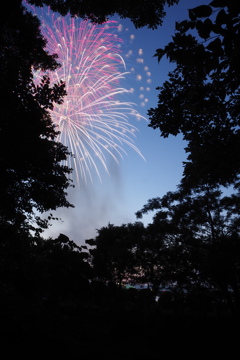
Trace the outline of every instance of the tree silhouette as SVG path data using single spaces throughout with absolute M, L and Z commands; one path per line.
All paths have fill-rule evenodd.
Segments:
M 174 288 L 178 292 L 197 292 L 205 290 L 213 291 L 228 303 L 229 309 L 239 312 L 239 241 L 240 227 L 239 218 L 239 195 L 233 194 L 229 196 L 224 196 L 218 187 L 210 187 L 205 185 L 193 190 L 190 195 L 181 190 L 174 192 L 170 192 L 161 198 L 152 199 L 136 214 L 139 218 L 147 212 L 156 210 L 151 227 L 154 228 L 155 236 L 161 238 L 162 244 L 158 251 L 163 252 L 161 267 L 161 279 L 164 284 Z
M 28 0 L 28 3 L 38 6 L 42 6 L 44 4 L 48 6 L 55 12 L 56 11 L 64 16 L 69 12 L 73 15 L 75 15 L 84 19 L 88 18 L 95 22 L 102 23 L 109 17 L 118 14 L 122 18 L 128 18 L 132 21 L 136 28 L 147 26 L 153 29 L 162 24 L 162 20 L 166 13 L 164 8 L 166 5 L 170 6 L 180 1 L 178 0 L 131 0 L 130 4 L 128 0 L 117 1 L 119 2 L 108 1 L 100 2 L 96 0 L 84 0 L 80 1 L 72 0 L 65 1 L 57 0 Z
M 239 93 L 240 75 L 238 63 L 240 52 L 239 41 L 240 15 L 240 6 L 238 1 L 222 1 L 214 0 L 208 5 L 201 5 L 189 11 L 189 19 L 176 24 L 176 31 L 172 41 L 162 49 L 155 51 L 159 62 L 164 55 L 175 65 L 175 69 L 169 73 L 169 77 L 159 89 L 160 90 L 158 106 L 149 110 L 150 126 L 155 129 L 159 128 L 162 136 L 176 135 L 181 133 L 187 142 L 186 152 L 188 153 L 188 160 L 185 164 L 184 175 L 182 182 L 188 186 L 196 185 L 205 183 L 227 185 L 237 182 L 237 187 L 240 168 L 240 158 L 239 147 L 240 143 L 239 118 Z
M 70 169 L 61 164 L 69 154 L 67 148 L 56 141 L 57 132 L 51 120 L 48 109 L 52 109 L 55 102 L 60 104 L 65 93 L 64 83 L 55 84 L 51 88 L 48 77 L 44 76 L 38 86 L 34 84 L 32 69 L 54 70 L 58 65 L 54 56 L 47 54 L 44 49 L 45 41 L 41 36 L 39 28 L 40 24 L 38 20 L 23 7 L 20 2 L 16 2 L 1 23 L 0 45 L 1 49 L 0 66 L 1 75 L 0 88 L 1 113 L 0 128 L 0 145 L 1 149 L 0 168 L 1 175 L 0 182 L 0 221 L 2 236 L 9 226 L 17 231 L 39 230 L 47 226 L 48 220 L 42 220 L 37 214 L 63 206 L 69 207 L 70 203 L 66 199 L 66 190 L 70 184 L 69 178 Z
M 239 237 L 239 192 L 225 197 L 216 184 L 237 183 L 239 168 L 238 138 L 239 72 L 237 65 L 239 46 L 239 3 L 216 0 L 189 11 L 190 20 L 179 24 L 175 38 L 163 51 L 157 50 L 157 57 L 167 54 L 177 65 L 177 69 L 165 85 L 161 96 L 164 101 L 159 108 L 167 120 L 160 125 L 164 136 L 181 131 L 188 141 L 189 162 L 185 167 L 185 180 L 176 192 L 170 192 L 161 198 L 152 199 L 137 213 L 139 217 L 149 211 L 157 211 L 152 223 L 145 227 L 139 222 L 119 226 L 109 225 L 99 230 L 97 237 L 85 242 L 93 248 L 78 245 L 61 233 L 58 238 L 45 240 L 40 237 L 41 229 L 47 226 L 52 215 L 45 221 L 37 215 L 60 206 L 71 206 L 66 199 L 70 170 L 61 163 L 69 156 L 67 148 L 55 141 L 57 133 L 48 112 L 56 102 L 61 103 L 65 94 L 64 83 L 51 86 L 46 75 L 37 87 L 33 81 L 32 69 L 54 70 L 58 66 L 56 58 L 44 51 L 45 42 L 40 33 L 38 20 L 25 10 L 21 0 L 4 3 L 0 37 L 0 68 L 1 72 L 0 91 L 1 110 L 0 127 L 0 263 L 0 326 L 1 350 L 11 356 L 17 350 L 17 356 L 35 352 L 57 356 L 96 358 L 100 353 L 107 359 L 159 357 L 159 347 L 162 355 L 192 354 L 197 351 L 202 354 L 227 355 L 238 346 L 238 335 L 225 308 L 226 304 L 234 315 L 239 314 L 239 260 L 240 256 Z M 38 6 L 44 4 L 63 14 L 67 12 L 100 22 L 115 12 L 124 18 L 129 17 L 137 27 L 148 25 L 152 29 L 160 24 L 164 15 L 163 6 L 179 2 L 174 0 L 105 2 L 88 1 L 28 0 L 32 4 Z M 121 286 L 125 281 L 135 284 L 148 283 L 151 290 L 126 289 Z M 203 44 L 185 32 L 196 30 Z M 151 111 L 152 125 L 158 127 L 156 112 Z M 160 294 L 159 302 L 154 301 L 159 288 L 171 290 Z M 215 8 L 214 22 L 209 18 Z M 218 319 L 216 309 L 224 316 Z M 217 155 L 222 159 L 222 170 Z M 206 316 L 210 308 L 212 317 Z M 188 316 L 182 317 L 185 310 Z
M 135 246 L 139 242 L 143 232 L 143 226 L 140 222 L 134 224 L 130 224 L 119 226 L 115 226 L 111 224 L 98 230 L 98 234 L 95 239 L 86 240 L 86 243 L 94 247 L 90 252 L 92 259 L 91 261 L 93 266 L 96 278 L 97 278 L 106 282 L 113 282 L 117 284 L 121 287 L 124 281 L 127 282 L 132 281 L 137 272 L 136 267 Z

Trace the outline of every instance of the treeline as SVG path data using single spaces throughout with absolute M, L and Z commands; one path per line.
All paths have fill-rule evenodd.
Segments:
M 98 230 L 97 236 L 81 246 L 77 245 L 78 239 L 70 239 L 61 233 L 56 239 L 42 239 L 41 234 L 54 218 L 52 212 L 58 208 L 72 206 L 67 199 L 67 190 L 71 184 L 70 175 L 72 170 L 62 164 L 70 155 L 68 149 L 57 141 L 58 132 L 52 121 L 50 113 L 55 103 L 62 104 L 66 93 L 64 83 L 50 84 L 47 72 L 55 70 L 59 66 L 55 56 L 45 52 L 46 41 L 40 33 L 40 21 L 28 11 L 21 0 L 5 3 L 0 32 L 1 105 L 0 130 L 0 343 L 2 354 L 35 358 L 45 356 L 92 359 L 99 357 L 112 360 L 153 359 L 165 356 L 233 356 L 238 350 L 238 327 L 240 300 L 240 167 L 239 72 L 240 4 L 238 0 L 213 0 L 207 5 L 201 5 L 189 10 L 189 18 L 176 24 L 175 34 L 165 48 L 155 50 L 159 62 L 165 55 L 174 66 L 167 79 L 159 88 L 157 107 L 149 109 L 150 127 L 158 129 L 163 138 L 180 134 L 187 143 L 185 150 L 187 155 L 181 182 L 176 191 L 151 200 L 135 215 L 139 218 L 153 210 L 153 222 L 146 227 L 140 222 L 118 226 L 110 224 Z M 177 4 L 178 0 L 131 1 L 104 2 L 104 7 L 95 1 L 28 0 L 29 5 L 46 5 L 63 16 L 67 13 L 100 22 L 116 13 L 122 18 L 130 18 L 136 27 L 148 26 L 153 29 L 161 25 L 167 5 Z M 33 69 L 47 71 L 37 86 L 34 81 Z M 46 212 L 50 214 L 46 219 L 41 215 Z
M 93 239 L 86 240 L 86 245 L 79 246 L 62 233 L 58 238 L 45 240 L 40 237 L 30 237 L 26 234 L 11 238 L 7 237 L 1 244 L 1 260 L 4 282 L 1 287 L 3 297 L 29 297 L 35 301 L 44 303 L 71 300 L 74 304 L 83 301 L 96 292 L 95 285 L 107 292 L 113 289 L 120 291 L 130 288 L 136 294 L 142 292 L 136 289 L 145 288 L 155 306 L 158 298 L 158 305 L 165 307 L 174 312 L 177 308 L 184 313 L 224 315 L 234 315 L 239 313 L 240 265 L 240 238 L 239 198 L 238 194 L 225 195 L 217 188 L 203 188 L 189 196 L 180 191 L 174 193 L 170 192 L 161 198 L 152 199 L 142 210 L 137 213 L 138 218 L 150 210 L 156 210 L 152 223 L 145 227 L 141 221 L 117 226 L 110 224 L 98 230 L 98 235 Z M 94 295 L 91 301 L 98 301 Z
M 141 221 L 117 226 L 110 224 L 98 230 L 97 236 L 93 239 L 86 240 L 86 245 L 79 246 L 65 235 L 61 234 L 55 239 L 43 239 L 39 236 L 31 236 L 27 233 L 11 237 L 9 233 L 1 243 L 0 259 L 1 269 L 1 339 L 11 352 L 12 339 L 22 351 L 26 351 L 27 347 L 38 346 L 40 352 L 48 348 L 56 354 L 65 352 L 71 356 L 97 356 L 100 350 L 109 359 L 131 359 L 135 356 L 145 355 L 158 356 L 161 347 L 162 354 L 177 355 L 184 341 L 192 341 L 185 353 L 196 351 L 192 348 L 202 343 L 198 352 L 203 354 L 206 349 L 214 354 L 235 349 L 237 333 L 234 329 L 239 313 L 239 280 L 240 258 L 239 233 L 239 196 L 235 195 L 226 196 L 218 189 L 204 188 L 188 197 L 181 192 L 167 193 L 164 197 L 151 200 L 137 215 L 139 217 L 149 210 L 156 210 L 152 223 L 145 227 Z M 128 345 L 128 355 L 124 352 Z M 142 345 L 137 349 L 134 344 Z M 174 341 L 176 347 L 171 347 Z

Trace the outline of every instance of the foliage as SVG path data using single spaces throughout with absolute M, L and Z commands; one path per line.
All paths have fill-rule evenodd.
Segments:
M 96 278 L 104 281 L 113 282 L 120 285 L 121 288 L 123 282 L 131 281 L 136 274 L 135 268 L 137 264 L 134 254 L 135 248 L 140 241 L 144 231 L 143 224 L 141 223 L 136 223 L 134 224 L 130 224 L 119 226 L 115 226 L 111 224 L 98 230 L 98 236 L 94 239 L 86 240 L 86 243 L 94 247 L 90 252 L 93 266 Z
M 65 92 L 64 83 L 55 84 L 51 87 L 47 76 L 43 77 L 39 85 L 34 85 L 32 69 L 54 70 L 58 65 L 54 56 L 47 54 L 44 49 L 45 42 L 40 33 L 38 19 L 28 12 L 20 4 L 14 6 L 1 23 L 0 45 L 1 49 L 0 66 L 1 75 L 0 90 L 1 111 L 0 130 L 0 170 L 1 174 L 0 185 L 0 221 L 1 231 L 7 231 L 8 226 L 15 227 L 16 232 L 33 230 L 40 231 L 48 225 L 48 219 L 42 220 L 37 214 L 63 206 L 69 207 L 70 203 L 66 199 L 66 190 L 70 184 L 68 177 L 70 169 L 61 164 L 69 155 L 66 147 L 56 141 L 57 132 L 51 120 L 48 109 L 52 109 L 54 103 L 62 103 Z
M 78 246 L 66 236 L 61 234 L 55 239 L 50 239 L 46 240 L 21 234 L 18 238 L 15 237 L 2 239 L 0 244 L 1 276 L 0 286 L 1 298 L 3 302 L 19 302 L 19 304 L 27 299 L 40 306 L 44 303 L 48 306 L 54 303 L 57 305 L 61 301 L 71 300 L 74 296 L 79 299 L 86 295 L 85 290 L 88 286 L 88 282 L 91 277 L 91 270 L 87 261 L 88 255 L 82 248 Z
M 144 284 L 151 288 L 153 294 L 157 295 L 164 289 L 171 292 L 167 294 L 175 297 L 175 301 L 179 302 L 181 298 L 192 306 L 192 298 L 199 296 L 212 304 L 221 303 L 226 303 L 229 309 L 234 312 L 239 311 L 240 302 L 239 295 L 240 243 L 239 194 L 224 195 L 218 187 L 210 187 L 205 185 L 191 191 L 191 193 L 185 192 L 181 189 L 175 192 L 169 192 L 161 198 L 151 199 L 137 214 L 138 219 L 150 211 L 155 211 L 153 222 L 146 227 L 140 222 L 119 226 L 109 225 L 99 230 L 95 239 L 86 240 L 86 244 L 91 246 L 89 259 L 93 267 L 94 278 L 107 283 L 140 285 Z
M 165 249 L 164 256 L 162 262 L 162 281 L 170 285 L 174 284 L 175 289 L 183 290 L 188 292 L 195 291 L 200 288 L 219 290 L 232 309 L 232 302 L 234 302 L 236 310 L 240 308 L 239 295 L 240 243 L 239 200 L 239 193 L 228 196 L 224 196 L 218 187 L 201 186 L 198 189 L 192 190 L 191 194 L 185 192 L 181 190 L 174 192 L 170 192 L 161 198 L 152 199 L 137 213 L 137 217 L 142 217 L 142 215 L 150 211 L 157 211 L 149 228 L 157 228 L 156 235 L 162 238 L 162 248 Z M 231 293 L 234 297 L 233 301 Z
M 61 233 L 58 238 L 45 240 L 40 237 L 40 230 L 48 224 L 34 213 L 69 205 L 65 191 L 70 184 L 68 179 L 69 169 L 60 164 L 69 155 L 67 149 L 55 141 L 57 133 L 48 112 L 55 102 L 61 103 L 65 92 L 63 83 L 51 87 L 47 76 L 35 87 L 31 69 L 54 70 L 58 65 L 55 57 L 44 52 L 45 41 L 39 31 L 39 22 L 21 6 L 21 0 L 5 3 L 5 17 L 2 17 L 0 38 L 1 102 L 0 141 L 0 302 L 0 334 L 2 351 L 11 355 L 16 350 L 17 356 L 35 352 L 57 356 L 93 358 L 102 354 L 107 359 L 159 357 L 159 345 L 163 356 L 193 354 L 195 350 L 205 355 L 206 349 L 199 349 L 199 344 L 205 344 L 209 355 L 236 353 L 238 335 L 235 330 L 235 315 L 239 314 L 240 226 L 239 215 L 240 193 L 223 196 L 218 185 L 234 182 L 239 174 L 239 88 L 239 70 L 237 66 L 239 51 L 239 5 L 236 1 L 217 0 L 189 11 L 190 20 L 180 23 L 172 43 L 156 53 L 159 59 L 165 54 L 178 66 L 164 85 L 160 97 L 159 113 L 151 109 L 152 127 L 160 127 L 163 136 L 182 132 L 188 142 L 189 161 L 185 167 L 185 182 L 191 180 L 190 186 L 181 186 L 178 191 L 168 193 L 161 198 L 151 199 L 137 214 L 138 218 L 149 211 L 155 211 L 153 223 L 145 227 L 140 222 L 119 226 L 109 225 L 99 230 L 95 239 L 86 240 L 86 246 L 79 246 Z M 162 22 L 164 4 L 170 5 L 178 1 L 129 1 L 97 3 L 93 1 L 28 0 L 35 5 L 49 4 L 54 11 L 67 12 L 99 21 L 116 12 L 122 17 L 130 17 L 137 27 L 148 25 L 152 29 Z M 134 285 L 148 283 L 150 290 L 127 289 L 122 286 L 125 281 Z M 187 33 L 195 29 L 202 41 Z M 229 320 L 229 308 L 234 316 Z M 160 126 L 155 115 L 161 118 Z M 187 341 L 188 348 L 181 345 Z M 36 235 L 29 233 L 35 229 Z
M 116 13 L 122 18 L 128 18 L 132 21 L 136 28 L 147 26 L 153 29 L 162 24 L 162 20 L 166 13 L 164 10 L 165 5 L 171 6 L 180 0 L 134 0 L 108 1 L 100 2 L 96 0 L 81 0 L 83 1 L 73 0 L 64 1 L 58 0 L 28 0 L 29 3 L 37 6 L 48 5 L 54 12 L 58 12 L 64 16 L 69 12 L 73 15 L 75 15 L 84 19 L 88 18 L 94 22 L 101 23 L 105 21 L 108 17 L 112 16 Z
M 202 184 L 215 184 L 228 185 L 234 183 L 238 186 L 238 178 L 240 170 L 240 156 L 239 147 L 240 143 L 239 116 L 240 75 L 238 62 L 240 54 L 239 42 L 240 38 L 240 5 L 238 1 L 220 1 L 216 0 L 207 5 L 202 5 L 189 10 L 189 19 L 176 24 L 176 31 L 171 42 L 162 49 L 155 51 L 159 62 L 164 55 L 168 56 L 169 61 L 175 64 L 175 69 L 169 73 L 169 78 L 160 88 L 158 106 L 149 110 L 150 126 L 155 129 L 160 128 L 161 136 L 166 137 L 173 135 L 182 134 L 187 143 L 186 151 L 188 155 L 184 170 L 182 183 L 188 186 Z
M 207 347 L 208 354 L 218 355 L 219 353 L 233 356 L 238 346 L 238 333 L 236 329 L 238 319 L 226 317 L 214 318 L 203 316 L 185 316 L 181 313 L 175 297 L 174 301 L 165 301 L 163 296 L 157 304 L 149 290 L 123 289 L 93 281 L 88 273 L 87 264 L 83 258 L 81 249 L 65 236 L 61 235 L 56 239 L 50 239 L 42 241 L 32 238 L 14 242 L 8 252 L 0 251 L 1 267 L 0 290 L 1 294 L 0 299 L 1 308 L 0 315 L 0 342 L 2 351 L 7 351 L 8 355 L 15 357 L 22 355 L 29 358 L 37 351 L 37 356 L 65 356 L 69 358 L 84 358 L 88 359 L 97 358 L 100 352 L 107 360 L 159 357 L 159 346 L 161 346 L 161 354 L 167 356 L 192 355 L 198 348 L 198 354 L 204 355 Z M 207 345 L 203 347 L 199 346 L 199 342 Z M 202 297 L 198 304 L 202 304 Z M 92 281 L 86 281 L 89 277 Z M 185 346 L 186 341 L 190 344 Z M 172 346 L 173 341 L 176 346 Z

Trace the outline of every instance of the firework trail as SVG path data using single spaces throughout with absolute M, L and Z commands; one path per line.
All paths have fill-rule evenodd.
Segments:
M 108 173 L 107 162 L 109 154 L 117 163 L 126 151 L 125 144 L 134 150 L 143 157 L 133 140 L 137 129 L 129 123 L 129 118 L 144 118 L 134 108 L 134 104 L 125 100 L 133 90 L 128 90 L 120 85 L 127 75 L 124 61 L 120 50 L 122 41 L 116 34 L 117 25 L 115 21 L 108 22 L 103 25 L 94 25 L 87 21 L 83 21 L 69 16 L 63 17 L 57 17 L 48 10 L 44 16 L 40 16 L 42 32 L 48 42 L 46 49 L 49 53 L 56 53 L 61 67 L 57 70 L 49 74 L 52 84 L 61 80 L 65 81 L 67 94 L 62 105 L 55 105 L 52 114 L 52 120 L 57 126 L 60 133 L 58 140 L 68 147 L 70 151 L 74 156 L 69 158 L 68 165 L 74 169 L 77 181 L 92 179 L 92 169 L 94 169 L 101 180 L 99 166 L 101 165 Z M 42 74 L 38 73 L 36 78 L 40 78 Z

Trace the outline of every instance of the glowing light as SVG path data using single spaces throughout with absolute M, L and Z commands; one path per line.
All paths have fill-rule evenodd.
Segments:
M 69 159 L 68 165 L 73 168 L 77 181 L 92 179 L 92 169 L 94 169 L 100 179 L 100 164 L 108 173 L 107 162 L 108 156 L 112 157 L 116 162 L 126 153 L 125 146 L 127 145 L 143 157 L 140 151 L 134 144 L 133 138 L 137 129 L 129 122 L 130 117 L 138 120 L 143 117 L 134 109 L 135 104 L 125 100 L 133 93 L 133 89 L 128 90 L 122 84 L 128 74 L 125 68 L 125 63 L 120 52 L 122 41 L 115 33 L 122 31 L 122 27 L 114 21 L 110 21 L 103 25 L 94 25 L 87 21 L 81 21 L 70 16 L 62 17 L 57 17 L 48 10 L 41 18 L 43 35 L 48 41 L 46 49 L 50 53 L 57 53 L 58 61 L 62 66 L 56 71 L 49 74 L 52 84 L 62 79 L 66 84 L 67 95 L 62 105 L 56 105 L 52 112 L 52 119 L 60 131 L 58 140 L 67 146 L 75 157 Z M 39 78 L 43 75 L 39 73 L 35 76 Z M 134 39 L 134 35 L 130 35 L 130 40 Z
M 122 32 L 123 28 L 124 27 L 120 24 L 117 26 L 118 32 Z

